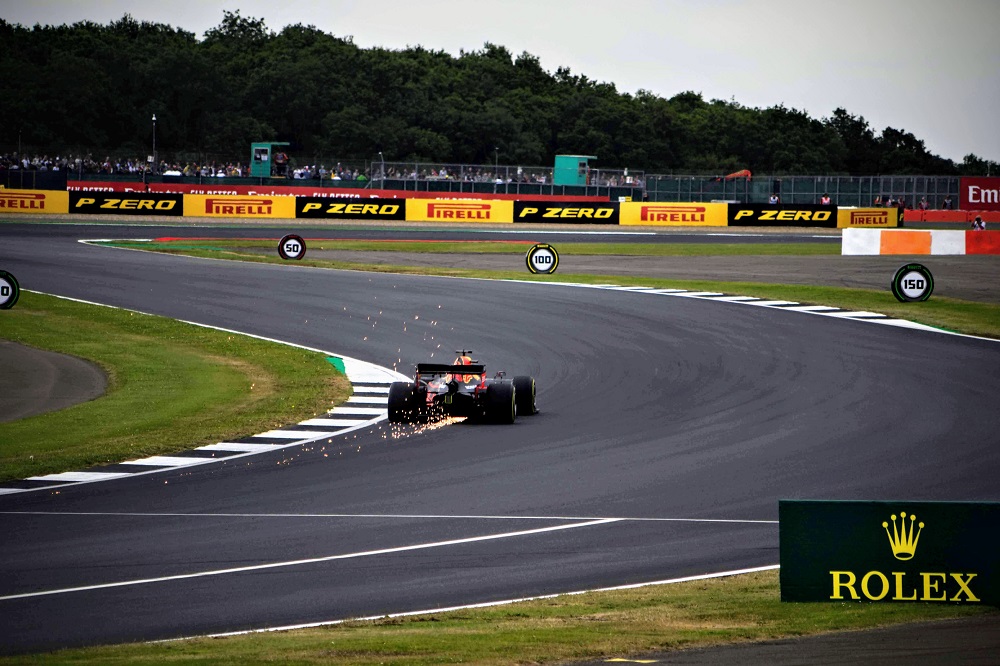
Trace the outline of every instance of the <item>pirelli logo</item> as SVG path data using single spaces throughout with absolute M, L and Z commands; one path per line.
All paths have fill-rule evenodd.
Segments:
M 232 197 L 220 198 L 207 197 L 205 201 L 205 215 L 253 216 L 257 215 L 266 216 L 272 215 L 274 202 L 272 199 L 250 198 L 236 198 Z
M 640 221 L 650 223 L 683 223 L 700 224 L 706 221 L 707 208 L 703 206 L 691 205 L 642 205 L 640 211 Z
M 891 222 L 888 211 L 866 212 L 861 212 L 851 211 L 850 218 L 850 224 L 852 227 L 857 226 L 889 226 Z
M 885 209 L 881 208 L 867 208 L 851 209 L 846 208 L 838 210 L 837 215 L 838 228 L 890 228 L 902 226 L 902 217 L 898 209 L 892 208 Z
M 45 210 L 46 204 L 46 195 L 42 193 L 12 192 L 0 190 L 0 209 L 15 211 L 41 211 Z
M 492 205 L 487 203 L 469 203 L 450 202 L 446 203 L 427 203 L 427 215 L 430 219 L 487 221 L 491 220 Z

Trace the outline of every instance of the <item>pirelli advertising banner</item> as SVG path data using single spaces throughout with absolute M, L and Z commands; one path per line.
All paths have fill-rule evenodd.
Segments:
M 295 202 L 295 218 L 353 219 L 372 220 L 392 220 L 401 221 L 406 219 L 406 199 L 339 199 L 312 197 L 296 197 Z
M 184 212 L 183 194 L 142 193 L 88 192 L 74 192 L 69 192 L 69 212 L 83 214 L 114 214 L 144 216 L 149 215 L 181 216 Z
M 902 225 L 902 210 L 895 208 L 839 208 L 837 212 L 837 227 L 842 228 L 894 228 Z
M 619 221 L 619 202 L 569 201 L 550 202 L 544 201 L 514 201 L 514 223 L 556 223 L 579 224 L 612 224 L 617 225 Z
M 663 226 L 726 226 L 728 222 L 728 208 L 726 203 L 671 203 L 627 202 L 621 204 L 620 225 Z
M 809 601 L 879 603 L 905 602 L 1000 605 L 1000 503 L 931 502 L 799 501 L 779 502 L 780 584 L 782 601 Z
M 513 223 L 514 202 L 509 200 L 445 199 L 408 199 L 406 205 L 406 221 L 423 222 L 495 223 Z
M 832 205 L 813 205 L 803 204 L 799 205 L 769 204 L 728 204 L 728 226 L 768 226 L 791 227 L 823 227 L 836 228 L 838 220 L 837 215 L 837 207 Z
M 64 214 L 68 212 L 68 193 L 64 191 L 30 190 L 18 190 L 0 189 L 0 212 L 39 214 Z
M 294 218 L 296 213 L 295 198 L 289 196 L 215 195 L 183 194 L 184 216 L 189 217 L 259 218 Z

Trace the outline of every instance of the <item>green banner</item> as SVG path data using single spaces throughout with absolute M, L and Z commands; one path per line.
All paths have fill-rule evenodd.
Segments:
M 779 506 L 781 601 L 937 602 L 1000 605 L 1000 503 L 781 500 Z

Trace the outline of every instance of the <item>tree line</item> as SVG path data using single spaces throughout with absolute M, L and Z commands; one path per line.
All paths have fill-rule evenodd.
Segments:
M 155 141 L 159 154 L 205 153 L 245 160 L 254 141 L 288 141 L 293 155 L 336 155 L 372 161 L 381 151 L 387 161 L 421 161 L 445 163 L 551 165 L 556 154 L 595 154 L 599 167 L 643 169 L 648 173 L 724 173 L 744 169 L 762 173 L 984 175 L 998 167 L 970 153 L 960 164 L 933 154 L 912 133 L 889 127 L 877 132 L 864 118 L 839 107 L 822 120 L 788 107 L 748 108 L 735 101 L 709 100 L 690 90 L 666 99 L 643 90 L 631 95 L 561 67 L 551 74 L 528 52 L 514 57 L 505 47 L 488 43 L 480 50 L 453 55 L 416 46 L 400 50 L 358 48 L 353 42 L 298 23 L 274 33 L 261 20 L 226 11 L 221 23 L 199 40 L 191 32 L 126 16 L 105 26 L 86 21 L 71 25 L 26 27 L 0 20 L 0 147 L 9 152 L 17 145 L 54 150 L 145 155 L 150 151 L 153 114 L 157 117 Z

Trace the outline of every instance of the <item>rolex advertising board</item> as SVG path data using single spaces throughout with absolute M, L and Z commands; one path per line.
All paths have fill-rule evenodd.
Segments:
M 782 601 L 875 602 L 935 602 L 1000 605 L 1000 503 L 783 500 L 779 502 L 780 582 Z

